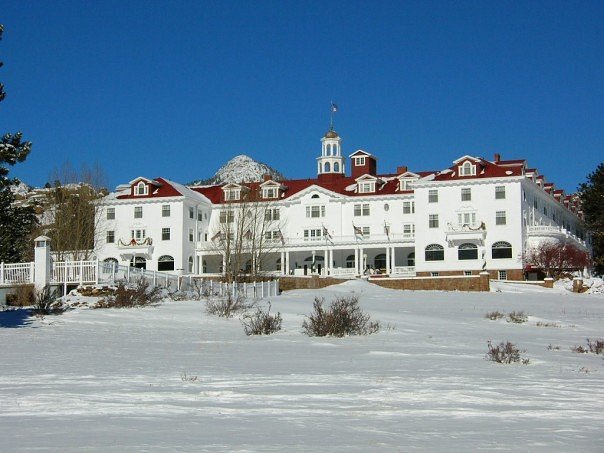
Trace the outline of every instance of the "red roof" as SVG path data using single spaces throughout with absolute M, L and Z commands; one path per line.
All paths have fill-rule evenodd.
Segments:
M 133 195 L 132 185 L 129 194 L 118 195 L 116 198 L 119 199 L 143 199 L 163 197 L 169 197 L 180 196 L 184 195 L 181 193 L 164 178 L 154 178 L 149 185 L 148 195 Z M 133 185 L 135 185 L 141 180 L 140 178 L 135 181 Z
M 476 175 L 468 176 L 460 176 L 459 174 L 458 167 L 462 165 L 464 161 L 458 162 L 460 163 L 449 168 L 450 171 L 441 172 L 435 176 L 434 180 L 437 181 L 464 180 L 468 180 L 484 178 L 504 177 L 523 176 L 524 160 L 512 161 L 500 161 L 499 163 L 495 163 L 479 158 L 478 162 L 470 161 L 476 164 Z

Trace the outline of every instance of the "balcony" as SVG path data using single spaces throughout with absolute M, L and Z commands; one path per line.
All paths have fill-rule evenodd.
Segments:
M 464 224 L 462 225 L 454 225 L 450 223 L 447 224 L 446 235 L 446 239 L 450 246 L 453 246 L 468 242 L 471 242 L 483 245 L 487 233 L 486 226 L 483 222 L 477 225 Z
M 117 244 L 120 251 L 120 255 L 124 258 L 128 259 L 128 257 L 135 256 L 143 256 L 148 259 L 150 259 L 153 252 L 153 242 L 151 238 L 147 237 L 147 238 L 139 240 L 134 239 L 126 240 L 119 239 Z
M 561 241 L 565 241 L 569 240 L 574 241 L 580 246 L 584 248 L 586 247 L 586 242 L 582 239 L 575 235 L 571 232 L 559 226 L 527 226 L 527 237 L 535 239 L 544 238 L 548 238 L 557 239 Z

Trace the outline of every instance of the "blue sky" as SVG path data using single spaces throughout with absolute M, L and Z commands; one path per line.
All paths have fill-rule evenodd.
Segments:
M 243 152 L 278 169 L 290 178 L 313 177 L 322 134 L 328 129 L 330 100 L 340 105 L 335 122 L 347 155 L 360 147 L 378 156 L 378 172 L 393 172 L 399 164 L 414 170 L 446 169 L 459 155 L 470 154 L 492 159 L 494 152 L 506 158 L 524 158 L 558 186 L 572 192 L 604 158 L 604 1 L 395 2 L 261 1 L 250 2 L 54 1 L 3 1 L 0 22 L 5 25 L 4 39 L 0 43 L 0 77 L 9 95 L 0 105 L 0 132 L 21 130 L 34 144 L 30 157 L 10 172 L 30 184 L 43 185 L 54 170 L 68 161 L 74 166 L 99 164 L 106 172 L 110 188 L 139 176 L 165 177 L 181 182 L 210 176 L 228 159 Z

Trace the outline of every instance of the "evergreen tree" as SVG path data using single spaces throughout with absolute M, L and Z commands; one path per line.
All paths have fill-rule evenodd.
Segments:
M 31 149 L 31 142 L 21 140 L 23 135 L 19 132 L 15 134 L 6 133 L 0 141 L 0 261 L 11 262 L 17 262 L 23 259 L 31 248 L 31 234 L 38 222 L 32 207 L 18 207 L 14 205 L 15 198 L 9 187 L 19 181 L 15 178 L 8 178 L 9 167 L 25 160 Z M 0 102 L 5 98 L 4 84 L 0 83 Z M 0 41 L 4 28 L 0 24 Z M 0 61 L 0 67 L 4 64 Z
M 580 185 L 579 189 L 586 226 L 592 235 L 593 257 L 597 274 L 604 274 L 604 163 L 600 163 L 594 172 L 587 176 L 587 182 Z

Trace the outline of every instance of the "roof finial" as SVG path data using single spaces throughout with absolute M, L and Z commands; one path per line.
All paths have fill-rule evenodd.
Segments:
M 333 121 L 334 115 L 335 111 L 336 113 L 338 109 L 338 106 L 332 101 L 331 100 L 330 115 L 330 131 L 333 131 L 334 129 Z

